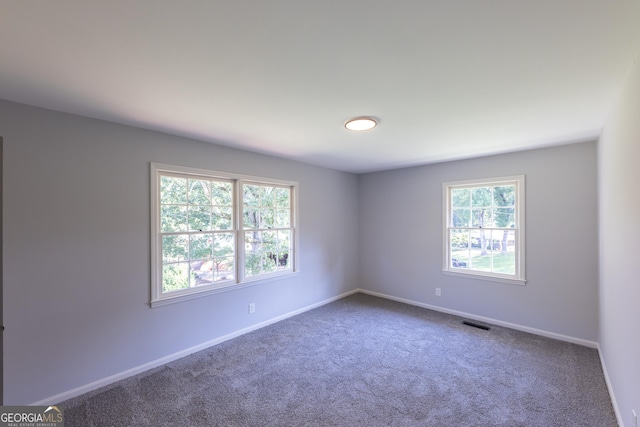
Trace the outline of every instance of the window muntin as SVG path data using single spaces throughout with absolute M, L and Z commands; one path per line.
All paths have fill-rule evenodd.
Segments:
M 447 272 L 476 275 L 519 282 L 524 282 L 524 195 L 524 176 L 487 180 L 469 181 L 444 184 L 445 203 L 445 252 L 443 269 Z
M 294 196 L 296 183 L 267 180 L 195 169 L 152 164 L 151 172 L 152 190 L 152 306 L 161 302 L 191 298 L 196 294 L 226 288 L 294 272 L 295 212 Z

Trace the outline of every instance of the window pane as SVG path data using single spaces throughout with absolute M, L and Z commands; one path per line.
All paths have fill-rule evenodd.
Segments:
M 279 208 L 276 212 L 276 221 L 275 225 L 277 228 L 281 228 L 290 227 L 291 225 L 291 214 L 290 210 L 280 209 Z
M 261 251 L 262 235 L 261 231 L 250 231 L 245 233 L 245 249 L 247 253 L 250 252 L 255 253 Z
M 188 215 L 189 231 L 206 231 L 211 230 L 211 206 L 188 206 Z
M 271 207 L 275 206 L 275 192 L 273 187 L 270 187 L 262 186 L 261 206 L 267 207 Z
M 275 190 L 276 204 L 277 207 L 285 208 L 289 208 L 290 206 L 290 200 L 291 190 L 288 188 L 276 188 Z
M 490 208 L 473 208 L 471 212 L 472 227 L 493 227 L 493 220 Z
M 243 222 L 244 228 L 259 228 L 260 220 L 260 209 L 254 208 L 245 208 L 243 214 Z
M 212 230 L 229 230 L 233 228 L 233 207 L 214 207 L 212 214 Z
M 198 205 L 211 205 L 211 181 L 203 180 L 189 179 L 188 184 L 189 184 L 188 203 Z
M 234 233 L 218 233 L 214 235 L 214 273 L 213 280 L 215 281 L 235 279 L 235 265 L 234 256 L 235 252 Z
M 161 204 L 187 204 L 187 179 L 183 178 L 166 176 L 161 176 L 161 180 L 160 184 L 161 188 Z
M 501 247 L 501 243 L 500 238 L 503 233 L 497 230 L 493 230 L 487 234 L 490 236 L 487 241 L 487 249 L 489 250 L 496 251 L 500 251 Z
M 260 253 L 252 252 L 247 251 L 245 259 L 245 275 L 248 277 L 257 275 L 262 273 L 262 261 Z
M 283 270 L 291 267 L 290 253 L 291 245 L 291 231 L 287 230 L 281 230 L 277 231 L 258 231 L 245 233 L 245 260 L 246 276 L 253 276 L 273 272 L 277 270 Z
M 213 273 L 213 279 L 216 283 L 218 281 L 229 280 L 235 280 L 235 262 L 233 257 L 224 257 L 222 258 L 216 258 L 214 266 L 215 266 Z
M 210 260 L 213 254 L 212 251 L 212 242 L 213 236 L 210 234 L 195 234 L 190 236 L 190 260 Z
M 499 235 L 501 242 L 501 252 L 515 252 L 515 230 L 505 230 L 501 232 L 500 231 Z
M 169 292 L 189 288 L 189 264 L 185 262 L 186 263 L 168 264 L 163 265 L 162 278 L 162 292 Z
M 470 241 L 472 249 L 482 250 L 487 248 L 488 244 L 488 235 L 489 231 L 485 230 L 470 230 Z
M 496 206 L 515 206 L 515 185 L 509 185 L 507 186 L 498 186 L 494 187 L 494 202 Z
M 488 249 L 490 242 L 490 231 L 484 230 L 470 230 L 470 237 L 471 246 L 470 255 L 470 268 L 475 270 L 484 271 L 491 271 L 491 255 Z
M 179 232 L 187 230 L 187 206 L 166 205 L 161 207 L 160 227 L 162 232 Z
M 277 253 L 278 249 L 278 243 L 277 232 L 273 231 L 266 231 L 262 233 L 262 246 L 261 251 L 268 252 Z
M 289 254 L 288 250 L 284 252 L 279 252 L 278 255 L 278 259 L 277 266 L 278 264 L 278 269 L 283 270 L 290 269 L 291 267 L 289 255 Z
M 291 248 L 291 231 L 287 230 L 282 230 L 278 231 L 278 246 L 280 250 L 287 250 Z
M 491 255 L 487 252 L 483 255 L 475 255 L 471 257 L 471 269 L 479 271 L 491 272 Z
M 461 249 L 468 250 L 470 241 L 469 236 L 470 232 L 467 230 L 461 230 L 451 229 L 450 232 L 450 244 L 452 249 Z
M 470 207 L 470 189 L 464 188 L 460 189 L 451 189 L 451 199 L 453 207 Z
M 162 256 L 163 262 L 188 261 L 188 239 L 187 235 L 171 235 L 162 237 Z
M 190 262 L 191 274 L 191 286 L 199 286 L 211 284 L 213 281 L 213 260 L 209 259 L 204 261 L 203 260 L 195 261 Z
M 469 230 L 458 230 L 452 229 L 450 232 L 450 243 L 451 263 L 450 267 L 459 268 L 469 268 L 469 258 L 470 254 L 469 249 L 470 249 L 469 242 Z
M 232 233 L 218 233 L 214 235 L 214 257 L 217 258 L 227 257 L 233 255 L 235 251 L 234 234 Z
M 255 185 L 243 185 L 243 203 L 245 206 L 256 207 L 260 206 L 260 200 L 262 192 L 262 187 Z
M 470 227 L 470 215 L 471 213 L 470 209 L 462 208 L 455 208 L 452 213 L 453 215 L 452 227 Z
M 474 188 L 471 190 L 472 206 L 475 207 L 490 207 L 492 204 L 492 193 L 490 187 L 480 187 L 478 188 Z
M 212 204 L 219 206 L 232 206 L 232 200 L 233 190 L 232 183 L 225 182 L 221 182 L 213 181 L 212 198 Z
M 508 208 L 495 208 L 494 213 L 494 222 L 496 227 L 506 228 L 515 227 L 515 209 L 512 207 Z
M 277 266 L 278 258 L 277 254 L 275 254 L 270 252 L 268 253 L 263 253 L 262 258 L 263 273 L 267 273 L 271 272 L 276 271 L 278 267 Z
M 494 272 L 504 274 L 515 274 L 515 252 L 509 252 L 503 253 L 499 251 L 494 253 Z
M 273 209 L 261 209 L 260 212 L 260 217 L 261 215 L 260 222 L 260 228 L 274 228 L 275 226 L 275 213 Z

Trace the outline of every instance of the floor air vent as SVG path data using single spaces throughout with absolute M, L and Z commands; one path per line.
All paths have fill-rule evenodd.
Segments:
M 463 321 L 462 323 L 466 325 L 474 327 L 479 329 L 486 330 L 490 330 L 490 327 L 480 324 L 469 321 Z

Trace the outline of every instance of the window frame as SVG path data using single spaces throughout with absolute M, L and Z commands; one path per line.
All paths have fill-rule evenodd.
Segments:
M 151 284 L 150 307 L 155 307 L 205 296 L 239 289 L 293 276 L 298 273 L 298 190 L 299 184 L 294 181 L 283 180 L 180 166 L 150 162 L 150 209 L 151 219 L 150 223 L 151 239 Z M 180 176 L 187 178 L 199 178 L 231 182 L 233 190 L 233 205 L 232 210 L 233 224 L 229 232 L 234 234 L 234 247 L 235 277 L 232 279 L 170 292 L 163 292 L 162 273 L 163 263 L 161 246 L 163 233 L 160 229 L 161 199 L 160 178 L 164 175 Z M 247 277 L 245 273 L 245 247 L 243 219 L 243 184 L 253 184 L 290 188 L 290 228 L 291 232 L 289 268 Z M 189 234 L 188 230 L 183 234 Z
M 526 285 L 525 263 L 525 175 L 446 182 L 443 183 L 443 245 L 442 270 L 444 274 L 476 279 L 520 285 Z M 515 225 L 513 229 L 515 238 L 514 250 L 515 254 L 515 275 L 453 267 L 451 260 L 450 230 L 460 228 L 476 229 L 480 230 L 505 229 L 501 227 L 472 227 L 470 223 L 468 227 L 454 227 L 453 223 L 451 190 L 464 188 L 493 187 L 503 185 L 515 185 L 516 189 L 514 204 L 515 210 L 514 221 Z

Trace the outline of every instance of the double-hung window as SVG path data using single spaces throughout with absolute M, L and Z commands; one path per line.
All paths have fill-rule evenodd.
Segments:
M 524 176 L 444 183 L 444 255 L 443 270 L 449 273 L 460 274 L 493 280 L 519 284 L 525 284 L 524 205 Z
M 151 306 L 159 305 L 258 282 L 265 279 L 291 274 L 296 270 L 296 183 L 152 163 L 151 167 L 152 279 Z

